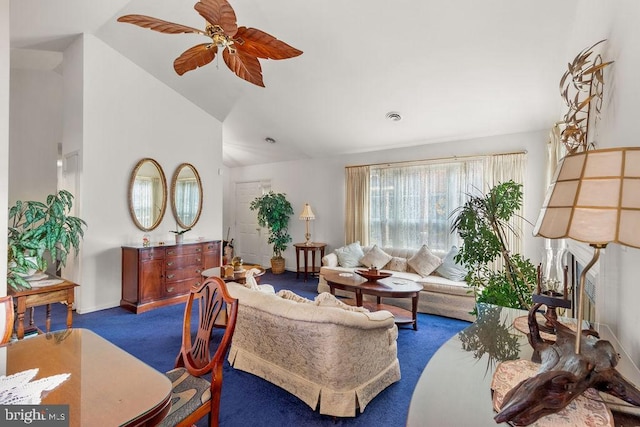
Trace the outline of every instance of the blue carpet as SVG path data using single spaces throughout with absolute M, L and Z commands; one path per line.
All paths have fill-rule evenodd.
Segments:
M 431 357 L 444 342 L 470 324 L 465 321 L 418 313 L 418 332 L 406 326 L 399 329 L 398 350 L 402 379 L 381 392 L 366 408 L 364 412 L 353 418 L 337 418 L 321 415 L 286 391 L 253 375 L 226 366 L 224 372 L 224 382 L 222 390 L 220 425 L 224 427 L 241 426 L 369 426 L 401 427 L 405 425 L 409 405 L 414 388 L 424 368 Z M 163 373 L 172 368 L 180 346 L 183 304 L 161 308 L 137 315 L 119 307 L 81 315 L 74 313 L 73 327 L 90 329 Z M 276 276 L 267 271 L 260 282 L 272 284 L 277 290 L 289 289 L 312 300 L 316 295 L 317 278 L 305 282 L 296 279 L 296 274 L 289 271 Z M 56 303 L 52 308 L 52 330 L 65 328 L 65 306 Z M 42 330 L 44 325 L 44 308 L 37 308 L 35 322 Z

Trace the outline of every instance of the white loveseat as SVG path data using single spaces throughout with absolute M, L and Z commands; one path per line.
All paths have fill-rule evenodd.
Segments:
M 438 269 L 442 271 L 444 267 L 451 267 L 452 252 L 430 251 L 442 260 L 447 259 L 447 265 L 444 264 L 427 276 L 421 276 L 407 264 L 408 260 L 415 256 L 418 250 L 386 247 L 379 248 L 394 259 L 385 265 L 376 265 L 384 271 L 389 271 L 396 277 L 415 281 L 424 287 L 420 294 L 418 308 L 419 312 L 432 314 L 474 322 L 476 317 L 469 313 L 475 308 L 475 298 L 466 282 L 458 280 L 451 280 L 439 274 Z M 333 252 L 323 257 L 317 289 L 318 293 L 329 292 L 329 287 L 324 277 L 327 272 L 352 272 L 357 268 L 366 268 L 370 265 L 360 263 L 359 267 L 340 267 L 337 252 Z M 386 298 L 383 303 L 410 309 L 411 301 L 407 299 Z M 353 293 L 336 289 L 336 295 L 353 297 Z M 366 255 L 374 246 L 361 247 L 362 253 Z M 364 295 L 364 299 L 371 299 L 376 297 Z
M 340 417 L 354 417 L 358 408 L 362 412 L 370 401 L 385 388 L 400 379 L 400 370 L 397 355 L 397 328 L 392 315 L 387 311 L 369 312 L 360 308 L 346 306 L 329 294 L 318 295 L 316 302 L 305 299 L 288 291 L 281 291 L 277 294 L 250 289 L 237 283 L 228 283 L 229 294 L 239 300 L 238 316 L 228 360 L 233 367 L 256 375 L 284 389 L 298 397 L 314 410 L 318 408 L 320 413 Z

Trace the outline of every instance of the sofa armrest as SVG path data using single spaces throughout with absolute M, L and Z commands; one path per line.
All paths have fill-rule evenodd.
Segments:
M 335 253 L 331 253 L 326 255 L 322 258 L 322 265 L 328 267 L 337 267 L 338 265 L 338 259 L 336 254 Z

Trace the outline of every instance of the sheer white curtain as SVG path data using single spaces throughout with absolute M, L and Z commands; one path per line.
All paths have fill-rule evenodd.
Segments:
M 154 187 L 152 178 L 144 177 L 136 177 L 132 191 L 132 206 L 134 206 L 135 212 L 135 216 L 139 219 L 140 223 L 143 227 L 150 227 L 153 223 L 154 216 L 153 215 L 154 200 L 155 196 L 153 190 Z
M 467 194 L 483 186 L 483 163 L 481 159 L 454 160 L 434 161 L 411 164 L 395 164 L 371 167 L 370 177 L 369 240 L 381 246 L 389 246 L 405 248 L 418 248 L 425 243 L 430 249 L 446 251 L 453 245 L 458 245 L 458 236 L 450 231 L 450 213 L 465 202 Z
M 191 224 L 193 223 L 198 212 L 198 207 L 200 206 L 199 197 L 200 193 L 198 184 L 196 178 L 181 179 L 177 180 L 175 190 L 175 200 L 177 215 L 181 220 L 183 224 Z

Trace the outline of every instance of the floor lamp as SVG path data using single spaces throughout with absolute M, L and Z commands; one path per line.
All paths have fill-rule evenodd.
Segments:
M 309 231 L 309 221 L 311 220 L 315 220 L 315 216 L 309 204 L 307 203 L 306 203 L 302 212 L 299 218 L 301 220 L 305 220 L 306 222 L 306 231 L 305 235 L 306 241 L 305 245 L 309 246 L 311 243 L 310 239 L 311 235 Z
M 580 341 L 583 316 L 583 302 L 587 272 L 597 262 L 601 250 L 612 242 L 640 249 L 640 147 L 621 147 L 609 149 L 592 150 L 565 156 L 560 163 L 548 191 L 534 230 L 534 235 L 553 239 L 568 238 L 587 243 L 594 248 L 593 258 L 582 271 L 579 280 L 579 301 L 577 313 L 578 331 L 575 344 L 575 353 L 580 354 Z

